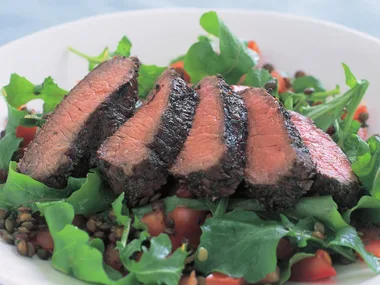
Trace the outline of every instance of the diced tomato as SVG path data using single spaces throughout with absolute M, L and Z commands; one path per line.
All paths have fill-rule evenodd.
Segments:
M 333 276 L 336 276 L 336 271 L 332 265 L 332 261 L 331 258 L 327 252 L 323 250 L 318 250 L 315 256 L 313 257 L 306 258 L 298 262 L 292 266 L 291 271 L 291 276 L 290 280 L 300 282 L 306 282 L 315 281 Z
M 179 283 L 179 285 L 197 285 L 198 283 L 196 276 L 195 271 L 192 271 L 190 275 L 188 276 L 186 276 L 182 277 Z
M 289 240 L 285 238 L 281 238 L 277 247 L 277 258 L 280 260 L 288 260 L 293 256 L 294 252 L 294 251 L 291 244 Z
M 276 78 L 278 83 L 278 92 L 281 93 L 286 92 L 287 90 L 287 86 L 285 78 L 280 75 L 280 73 L 274 70 L 271 73 L 272 77 Z
M 190 82 L 191 79 L 188 73 L 185 71 L 184 66 L 184 61 L 177 61 L 179 62 L 172 63 L 171 66 L 173 68 L 181 75 L 186 82 Z
M 206 211 L 201 211 L 192 209 L 185 207 L 179 206 L 174 209 L 168 216 L 174 221 L 175 234 L 170 236 L 172 244 L 173 250 L 179 248 L 182 244 L 184 240 L 187 240 L 189 245 L 195 248 L 199 245 L 201 233 L 201 225 L 204 223 L 207 213 Z
M 252 41 L 248 41 L 247 46 L 250 49 L 256 52 L 257 52 L 257 54 L 261 57 L 262 54 L 258 45 L 255 41 L 251 40 Z
M 144 215 L 141 221 L 147 225 L 149 234 L 154 237 L 160 235 L 158 234 L 163 233 L 166 227 L 165 222 L 165 216 L 163 211 L 154 211 L 156 212 L 151 212 Z
M 22 143 L 22 147 L 27 147 L 29 144 L 35 137 L 37 131 L 37 127 L 28 127 L 18 126 L 16 130 L 16 137 L 24 139 Z
M 365 244 L 365 249 L 370 253 L 379 258 L 380 258 L 380 240 L 369 240 L 371 241 L 367 241 L 363 244 Z
M 280 270 L 278 266 L 276 266 L 276 268 L 274 272 L 269 273 L 261 280 L 260 280 L 259 284 L 272 284 L 278 282 L 280 278 Z
M 230 277 L 226 275 L 219 273 L 213 273 L 209 275 L 208 275 L 205 280 L 206 280 L 205 284 L 208 285 L 242 285 L 247 284 L 243 278 L 236 278 Z
M 47 250 L 53 250 L 54 248 L 54 242 L 52 237 L 48 229 L 47 228 L 45 229 L 38 231 L 37 235 L 36 235 L 34 243 Z

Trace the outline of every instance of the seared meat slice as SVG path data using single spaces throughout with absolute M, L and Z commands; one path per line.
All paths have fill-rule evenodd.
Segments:
M 330 136 L 317 127 L 311 120 L 295 112 L 290 112 L 292 122 L 298 130 L 304 143 L 309 150 L 312 159 L 316 166 L 317 174 L 311 190 L 308 194 L 313 195 L 332 195 L 337 204 L 342 208 L 349 208 L 355 205 L 360 197 L 360 191 L 357 178 L 353 172 L 349 160 L 338 145 L 332 140 Z
M 229 85 L 226 84 L 222 77 L 205 77 L 196 87 L 196 91 L 200 96 L 200 102 L 194 120 L 193 126 L 183 149 L 179 155 L 175 164 L 171 169 L 172 174 L 179 178 L 181 182 L 185 184 L 191 192 L 198 196 L 214 198 L 218 197 L 227 196 L 233 193 L 238 185 L 243 180 L 243 173 L 245 162 L 245 151 L 247 132 L 247 112 L 241 96 L 232 91 Z
M 168 173 L 168 169 L 173 163 L 181 149 L 188 135 L 199 99 L 199 97 L 173 69 L 168 69 L 161 75 L 156 84 L 156 88 L 151 93 L 147 101 L 136 113 L 134 117 L 129 120 L 112 136 L 108 138 L 98 151 L 99 164 L 107 179 L 116 193 L 126 192 L 127 201 L 131 206 L 148 201 L 150 196 L 165 183 Z
M 60 188 L 65 187 L 69 175 L 79 176 L 86 174 L 94 155 L 102 142 L 129 118 L 133 115 L 137 98 L 137 83 L 138 69 L 140 64 L 137 58 L 116 57 L 99 65 L 74 87 L 49 118 L 28 148 L 23 158 L 19 164 L 19 171 L 32 177 L 52 187 Z
M 252 197 L 259 199 L 269 210 L 279 210 L 293 206 L 298 200 L 303 195 L 311 188 L 315 174 L 315 166 L 311 159 L 309 151 L 303 143 L 299 133 L 291 121 L 289 113 L 283 109 L 277 100 L 263 89 L 255 88 L 250 88 L 244 91 L 242 95 L 248 111 L 248 133 L 246 157 L 247 161 L 245 172 L 245 176 L 246 184 Z

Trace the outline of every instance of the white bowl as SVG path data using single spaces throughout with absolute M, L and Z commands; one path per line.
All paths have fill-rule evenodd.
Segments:
M 7 84 L 11 72 L 16 72 L 36 83 L 42 82 L 43 78 L 50 75 L 63 87 L 69 89 L 87 73 L 87 62 L 68 52 L 66 47 L 71 46 L 95 56 L 108 44 L 113 49 L 124 33 L 130 38 L 133 44 L 133 54 L 139 56 L 144 63 L 165 65 L 173 58 L 186 52 L 189 47 L 203 31 L 199 25 L 199 17 L 206 10 L 196 9 L 162 9 L 118 13 L 90 18 L 58 26 L 29 36 L 0 47 L 0 83 Z M 344 75 L 340 62 L 348 64 L 357 77 L 367 79 L 371 83 L 365 98 L 370 114 L 370 132 L 380 132 L 380 112 L 376 111 L 379 102 L 380 88 L 379 72 L 380 68 L 380 40 L 354 30 L 334 24 L 310 19 L 272 12 L 233 10 L 218 10 L 223 19 L 234 33 L 243 38 L 257 40 L 266 61 L 273 63 L 277 69 L 292 73 L 300 69 L 317 76 L 328 87 L 334 87 L 337 83 L 344 87 Z M 38 285 L 65 284 L 83 284 L 53 270 L 50 263 L 18 257 L 13 247 L 0 242 L 0 284 L 9 285 L 34 284 Z M 338 267 L 338 277 L 323 282 L 324 285 L 375 285 L 380 283 L 380 276 L 376 277 L 363 263 Z M 0 105 L 0 116 L 7 112 Z

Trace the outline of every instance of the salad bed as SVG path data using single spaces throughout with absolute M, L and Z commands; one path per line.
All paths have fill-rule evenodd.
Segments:
M 380 141 L 378 136 L 364 138 L 368 114 L 360 104 L 369 84 L 366 80 L 357 80 L 347 65 L 343 64 L 348 90 L 341 94 L 339 86 L 327 91 L 316 77 L 299 72 L 292 78 L 278 71 L 270 64 L 261 65 L 260 58 L 261 52 L 254 41 L 242 41 L 232 34 L 215 12 L 209 12 L 202 15 L 200 22 L 207 34 L 198 38 L 185 55 L 174 60 L 171 64 L 192 84 L 209 75 L 221 74 L 229 84 L 259 87 L 263 87 L 282 102 L 286 109 L 296 111 L 314 120 L 317 126 L 331 135 L 352 162 L 352 169 L 360 180 L 365 194 L 354 208 L 340 208 L 330 196 L 303 198 L 294 208 L 279 212 L 267 212 L 257 201 L 233 197 L 212 201 L 192 198 L 185 189 L 158 200 L 152 198 L 149 205 L 129 209 L 125 207 L 124 195 L 117 196 L 109 191 L 98 170 L 93 168 L 84 178 L 70 178 L 66 189 L 54 189 L 18 172 L 16 163 L 39 127 L 43 125 L 48 115 L 61 101 L 68 92 L 60 89 L 50 76 L 39 86 L 14 73 L 9 84 L 3 88 L 9 111 L 7 128 L 0 141 L 0 189 L 0 222 L 3 238 L 10 243 L 15 244 L 22 255 L 33 256 L 35 252 L 44 260 L 52 254 L 52 265 L 60 271 L 85 281 L 103 284 L 178 284 L 183 274 L 182 282 L 194 282 L 210 284 L 276 283 L 282 284 L 290 278 L 295 281 L 313 281 L 336 275 L 331 261 L 344 263 L 356 262 L 358 254 L 376 273 L 380 272 L 379 258 L 380 245 L 377 241 L 376 226 L 380 219 L 380 200 L 379 165 Z M 99 56 L 88 56 L 72 48 L 70 50 L 88 60 L 90 70 L 100 63 L 116 55 L 130 56 L 132 43 L 124 36 L 113 53 L 106 47 Z M 142 64 L 139 73 L 139 96 L 143 100 L 155 84 L 156 79 L 166 67 Z M 30 113 L 24 105 L 37 97 L 45 101 L 42 114 Z

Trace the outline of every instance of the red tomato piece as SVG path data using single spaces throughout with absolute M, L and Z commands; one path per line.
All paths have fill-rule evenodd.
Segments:
M 368 115 L 368 111 L 366 105 L 362 104 L 360 104 L 356 110 L 354 114 L 353 119 L 356 120 L 360 121 L 359 118 L 360 114 L 363 113 L 367 113 Z
M 165 220 L 165 216 L 163 211 L 155 211 L 157 212 L 152 212 L 145 214 L 141 220 L 141 221 L 147 225 L 149 234 L 154 237 L 160 235 L 158 234 L 163 233 L 166 227 Z
M 46 250 L 51 250 L 51 252 L 54 248 L 54 242 L 52 237 L 48 229 L 46 228 L 38 232 L 35 239 L 34 243 L 38 245 Z
M 243 278 L 236 278 L 230 277 L 226 275 L 219 273 L 213 273 L 209 275 L 208 275 L 205 280 L 206 280 L 205 284 L 208 285 L 242 285 L 247 284 Z
M 250 49 L 256 52 L 257 52 L 257 54 L 261 57 L 262 54 L 260 49 L 258 45 L 255 41 L 251 40 L 252 41 L 248 41 L 247 46 Z
M 280 73 L 274 70 L 274 71 L 271 72 L 272 77 L 276 78 L 278 83 L 278 92 L 281 93 L 286 92 L 287 90 L 287 86 L 285 78 L 280 75 Z
M 371 240 L 366 242 L 365 243 L 365 248 L 367 251 L 375 256 L 380 258 L 380 240 Z
M 332 261 L 331 258 L 327 252 L 323 250 L 318 250 L 315 256 L 304 259 L 298 262 L 292 266 L 291 271 L 291 276 L 290 281 L 305 282 L 315 281 L 333 276 L 336 276 L 336 271 L 332 265 Z
M 180 74 L 186 82 L 190 82 L 191 79 L 190 78 L 189 74 L 185 71 L 184 66 L 184 61 L 177 61 L 179 62 L 172 63 L 171 66 L 173 68 L 177 71 L 176 72 Z
M 16 137 L 19 138 L 23 138 L 22 146 L 26 148 L 29 144 L 35 137 L 37 131 L 37 127 L 28 127 L 18 126 L 16 130 Z
M 179 206 L 174 209 L 168 216 L 174 221 L 175 234 L 170 236 L 172 244 L 174 250 L 180 247 L 185 239 L 187 240 L 190 246 L 194 247 L 194 248 L 198 246 L 200 241 L 200 237 L 202 233 L 200 226 L 204 223 L 207 212 L 205 211 L 201 211 Z

